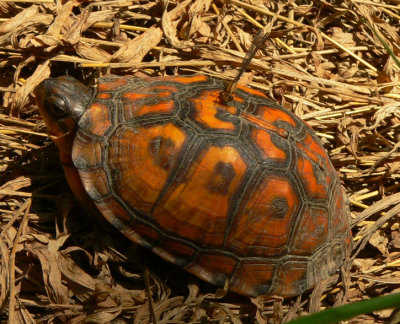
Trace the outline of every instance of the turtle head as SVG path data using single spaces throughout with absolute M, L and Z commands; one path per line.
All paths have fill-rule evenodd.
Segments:
M 74 78 L 69 76 L 62 76 L 57 78 L 49 78 L 44 80 L 37 86 L 35 90 L 39 111 L 43 118 L 47 126 L 49 135 L 53 138 L 60 138 L 76 130 L 77 123 L 88 106 L 92 96 L 92 90 L 84 85 Z

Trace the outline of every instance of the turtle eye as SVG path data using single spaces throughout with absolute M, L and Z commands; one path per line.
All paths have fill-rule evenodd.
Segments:
M 47 111 L 53 118 L 58 119 L 65 117 L 68 115 L 65 100 L 58 96 L 51 96 L 47 98 L 47 102 L 46 109 Z

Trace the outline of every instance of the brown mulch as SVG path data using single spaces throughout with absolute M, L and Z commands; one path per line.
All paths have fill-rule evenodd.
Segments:
M 147 323 L 151 321 L 161 323 L 279 323 L 333 306 L 400 291 L 400 150 L 400 67 L 394 58 L 400 54 L 400 2 L 396 0 L 376 1 L 363 0 L 327 1 L 210 0 L 162 1 L 61 1 L 0 1 L 0 90 L 2 95 L 0 115 L 0 321 L 14 323 Z M 354 249 L 352 256 L 340 271 L 310 292 L 294 298 L 247 298 L 230 294 L 222 298 L 217 290 L 135 246 L 111 228 L 105 229 L 92 221 L 75 202 L 66 183 L 55 146 L 50 141 L 36 106 L 32 91 L 45 77 L 69 74 L 88 84 L 103 74 L 140 75 L 203 74 L 226 80 L 234 77 L 256 33 L 271 22 L 269 39 L 260 48 L 240 82 L 261 90 L 306 121 L 320 136 L 339 174 L 351 202 Z M 391 315 L 391 309 L 356 318 L 348 323 L 383 323 Z

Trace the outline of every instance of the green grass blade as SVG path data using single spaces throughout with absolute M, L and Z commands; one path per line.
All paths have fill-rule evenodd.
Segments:
M 307 316 L 289 322 L 286 324 L 332 324 L 337 323 L 341 321 L 347 320 L 359 315 L 370 313 L 374 311 L 391 308 L 400 307 L 400 293 L 396 294 L 392 294 L 384 296 L 361 301 L 329 309 Z

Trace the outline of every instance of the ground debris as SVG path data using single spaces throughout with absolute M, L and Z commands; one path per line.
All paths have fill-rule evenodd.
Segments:
M 0 2 L 1 105 L 0 110 L 0 288 L 1 321 L 13 323 L 84 323 L 150 323 L 150 297 L 157 323 L 279 323 L 332 306 L 398 291 L 400 286 L 399 262 L 400 258 L 400 201 L 398 192 L 400 187 L 400 112 L 399 62 L 390 52 L 397 54 L 400 41 L 399 8 L 391 1 L 350 1 L 324 2 L 322 7 L 311 1 L 212 1 L 208 0 L 144 1 L 45 1 Z M 48 76 L 71 75 L 92 84 L 97 76 L 110 72 L 122 75 L 204 74 L 226 80 L 232 80 L 258 30 L 267 24 L 278 10 L 278 5 L 282 9 L 273 26 L 268 40 L 258 51 L 240 82 L 261 90 L 305 120 L 320 136 L 339 174 L 351 202 L 354 243 L 354 252 L 346 267 L 303 296 L 285 299 L 246 298 L 229 294 L 221 299 L 218 291 L 135 246 L 111 228 L 106 233 L 73 202 L 58 159 L 58 153 L 46 134 L 32 94 L 33 89 Z M 391 316 L 391 311 L 381 311 L 354 319 L 351 323 L 383 323 Z M 146 270 L 150 279 L 146 288 Z M 172 269 L 161 273 L 158 268 Z

